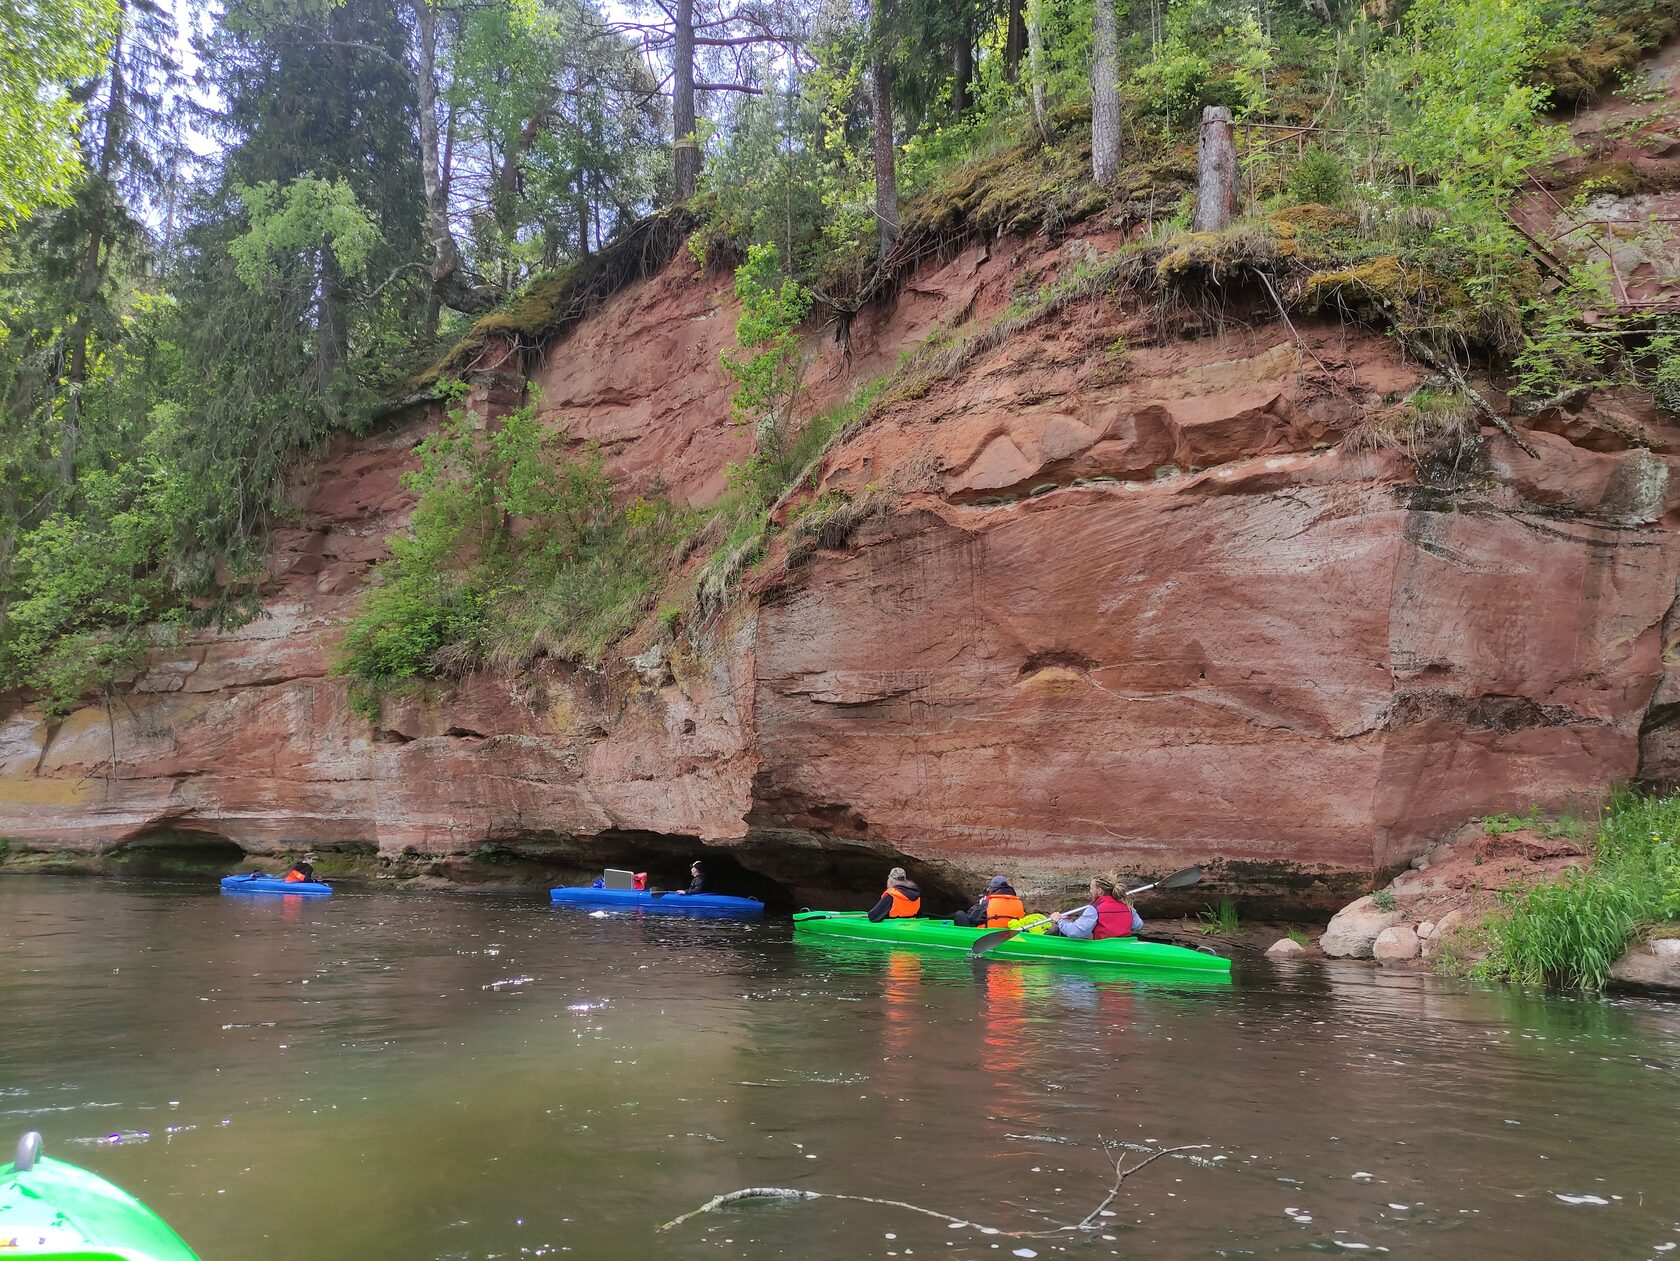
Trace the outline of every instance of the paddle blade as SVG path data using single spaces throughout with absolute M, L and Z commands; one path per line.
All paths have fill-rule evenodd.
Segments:
M 1175 873 L 1159 883 L 1158 887 L 1168 889 L 1175 889 L 1191 886 L 1201 881 L 1203 873 L 1201 867 L 1192 867 Z
M 991 950 L 1018 935 L 1023 930 L 1015 929 L 1003 929 L 984 934 L 975 940 L 968 957 L 972 960 L 980 958 Z

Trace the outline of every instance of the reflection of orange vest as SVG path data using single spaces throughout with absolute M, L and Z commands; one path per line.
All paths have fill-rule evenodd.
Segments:
M 1023 918 L 1026 912 L 1023 902 L 1018 896 L 1008 893 L 992 893 L 985 896 L 985 928 L 992 929 L 1007 927 L 1012 920 Z
M 919 896 L 912 899 L 896 887 L 889 886 L 882 895 L 891 899 L 888 918 L 913 917 L 918 916 L 921 904 Z
M 283 880 L 288 883 L 296 883 L 307 882 L 303 874 L 295 869 L 287 873 Z

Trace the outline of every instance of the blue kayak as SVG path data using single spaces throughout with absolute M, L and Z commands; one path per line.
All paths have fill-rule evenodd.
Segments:
M 636 910 L 677 914 L 688 913 L 731 914 L 741 916 L 755 916 L 763 914 L 764 906 L 761 900 L 706 893 L 690 895 L 682 893 L 585 887 L 559 887 L 551 890 L 551 903 L 607 909 Z
M 314 896 L 330 896 L 333 891 L 332 886 L 317 882 L 286 882 L 282 877 L 235 875 L 222 878 L 220 884 L 223 892 L 241 894 L 276 894 Z

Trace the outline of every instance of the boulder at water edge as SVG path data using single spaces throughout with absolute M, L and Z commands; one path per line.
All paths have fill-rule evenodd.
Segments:
M 1331 957 L 1371 959 L 1376 938 L 1385 930 L 1398 924 L 1402 917 L 1398 911 L 1382 911 L 1377 908 L 1372 897 L 1368 894 L 1345 907 L 1334 916 L 1319 944 L 1325 955 Z
M 1373 957 L 1380 963 L 1393 963 L 1409 961 L 1418 957 L 1420 950 L 1420 939 L 1411 927 L 1404 925 L 1397 925 L 1383 929 L 1375 939 L 1372 949 Z
M 1611 967 L 1609 976 L 1614 980 L 1626 984 L 1680 990 L 1680 939 L 1657 939 L 1631 949 Z
M 1306 953 L 1306 947 L 1291 938 L 1285 937 L 1273 943 L 1266 951 L 1267 956 L 1277 958 L 1297 957 Z

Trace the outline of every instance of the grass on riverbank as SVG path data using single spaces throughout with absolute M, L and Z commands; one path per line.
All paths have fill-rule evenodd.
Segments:
M 1618 789 L 1600 816 L 1589 866 L 1569 872 L 1563 879 L 1501 896 L 1502 906 L 1485 921 L 1482 932 L 1489 952 L 1473 969 L 1473 976 L 1584 989 L 1602 989 L 1612 965 L 1640 935 L 1680 923 L 1680 794 L 1645 798 L 1625 789 Z

